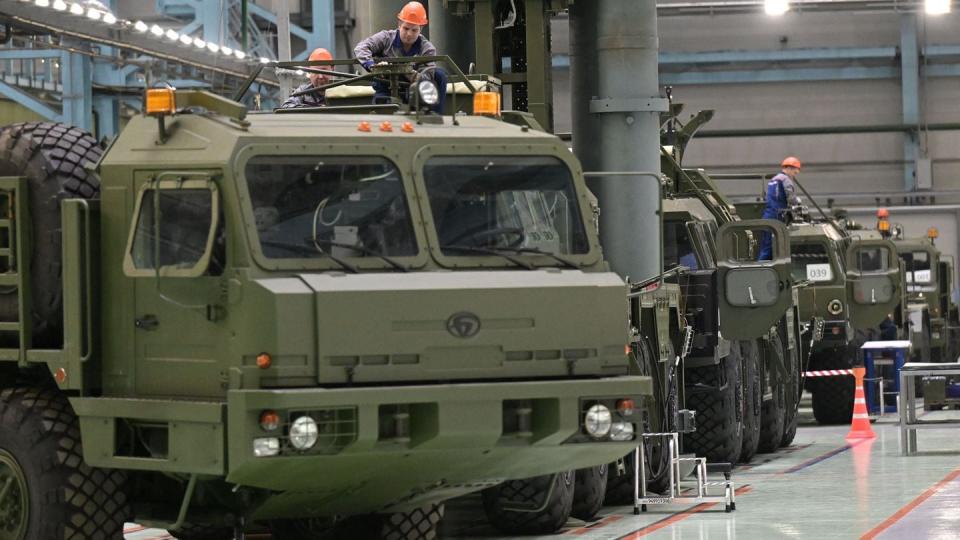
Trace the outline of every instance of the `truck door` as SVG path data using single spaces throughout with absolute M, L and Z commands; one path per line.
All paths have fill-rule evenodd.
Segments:
M 133 281 L 134 301 L 133 340 L 135 392 L 141 395 L 174 395 L 211 396 L 220 393 L 223 376 L 217 353 L 218 325 L 217 300 L 223 266 L 223 246 L 217 239 L 223 231 L 218 189 L 212 177 L 204 175 L 186 177 L 180 174 L 158 173 L 142 179 L 138 190 L 124 258 L 123 273 Z
M 724 224 L 717 232 L 717 254 L 720 324 L 720 332 L 725 339 L 751 339 L 765 334 L 784 314 L 791 305 L 793 296 L 788 231 L 781 222 L 773 220 L 746 220 Z M 757 260 L 764 235 L 769 235 L 772 255 L 769 259 Z
M 872 239 L 853 239 L 846 251 L 846 287 L 850 306 L 849 319 L 852 326 L 861 329 L 876 327 L 888 314 L 892 313 L 901 299 L 900 286 L 901 282 L 900 269 L 895 245 L 890 240 Z

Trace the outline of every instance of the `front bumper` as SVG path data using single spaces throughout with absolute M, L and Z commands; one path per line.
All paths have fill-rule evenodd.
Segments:
M 602 379 L 326 389 L 247 390 L 229 391 L 227 399 L 229 444 L 227 482 L 242 486 L 266 489 L 275 493 L 257 511 L 256 518 L 302 517 L 305 508 L 326 514 L 354 514 L 378 510 L 411 508 L 488 487 L 507 479 L 528 477 L 591 466 L 616 460 L 635 446 L 637 442 L 587 442 L 581 432 L 583 402 L 599 399 L 634 398 L 638 408 L 628 420 L 635 423 L 635 433 L 640 431 L 644 399 L 653 393 L 649 377 L 621 377 Z M 328 439 L 320 451 L 288 452 L 274 457 L 254 457 L 253 439 L 270 435 L 257 424 L 261 412 L 269 409 L 279 411 L 354 411 L 329 417 L 350 424 Z M 530 422 L 519 429 L 508 418 L 514 411 L 507 406 L 519 402 L 531 404 Z M 397 437 L 383 424 L 401 410 L 409 426 L 407 437 Z

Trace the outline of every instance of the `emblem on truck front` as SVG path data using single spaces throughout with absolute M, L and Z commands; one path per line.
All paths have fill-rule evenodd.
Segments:
M 481 325 L 479 318 L 475 314 L 468 312 L 459 312 L 450 316 L 447 321 L 446 326 L 449 333 L 456 337 L 463 338 L 473 337 L 479 332 Z

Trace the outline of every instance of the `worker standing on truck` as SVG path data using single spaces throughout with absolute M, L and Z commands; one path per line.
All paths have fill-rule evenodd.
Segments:
M 428 40 L 421 35 L 422 27 L 428 24 L 426 10 L 420 2 L 413 1 L 406 4 L 397 15 L 398 21 L 398 29 L 384 30 L 366 38 L 355 46 L 354 55 L 369 72 L 378 58 L 397 58 L 417 56 L 437 56 L 436 47 Z M 417 66 L 418 76 L 432 81 L 437 87 L 439 99 L 434 111 L 442 113 L 448 79 L 446 73 L 432 62 Z M 390 89 L 385 82 L 377 81 L 373 85 L 376 93 L 374 100 L 378 102 L 390 96 Z
M 776 175 L 768 182 L 766 192 L 766 205 L 762 215 L 762 219 L 774 219 L 785 221 L 785 213 L 791 206 L 800 204 L 801 200 L 796 194 L 797 188 L 794 182 L 801 169 L 801 162 L 797 157 L 789 156 L 782 161 L 780 173 Z M 772 235 L 768 232 L 763 232 L 758 260 L 770 260 L 772 256 Z
M 279 107 L 283 108 L 318 107 L 326 105 L 324 91 L 318 89 L 316 92 L 300 95 L 293 95 L 287 98 Z M 302 85 L 295 90 L 294 94 L 319 87 L 329 83 L 330 77 L 326 75 L 312 72 L 307 75 L 310 82 Z M 331 54 L 326 48 L 317 48 L 309 55 L 308 60 L 312 61 L 317 60 L 334 60 Z

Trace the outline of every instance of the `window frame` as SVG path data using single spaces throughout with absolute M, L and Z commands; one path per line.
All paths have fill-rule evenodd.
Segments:
M 268 144 L 256 143 L 247 145 L 238 151 L 234 164 L 238 196 L 240 200 L 241 219 L 246 236 L 246 241 L 254 262 L 262 269 L 270 271 L 344 271 L 343 267 L 329 257 L 303 258 L 271 258 L 264 255 L 256 225 L 246 172 L 246 168 L 250 160 L 262 156 L 278 157 L 283 156 L 299 157 L 308 156 L 337 158 L 368 157 L 384 159 L 395 167 L 400 176 L 416 246 L 416 254 L 409 256 L 386 255 L 392 259 L 411 269 L 421 268 L 426 264 L 428 256 L 421 224 L 423 220 L 417 198 L 416 185 L 411 181 L 409 168 L 405 168 L 399 152 L 384 145 L 370 144 Z M 362 257 L 348 256 L 340 257 L 362 271 L 394 270 L 393 266 L 373 254 Z
M 821 238 L 807 239 L 801 236 L 798 241 L 790 243 L 791 255 L 791 274 L 792 274 L 794 261 L 802 259 L 801 258 L 792 256 L 795 245 L 819 245 L 823 250 L 829 262 L 832 275 L 831 280 L 815 281 L 806 280 L 806 265 L 804 265 L 804 277 L 800 279 L 793 278 L 797 281 L 807 281 L 812 286 L 844 285 L 845 281 L 846 269 L 843 263 L 842 258 L 838 258 L 838 249 L 842 246 L 836 246 L 837 249 L 831 250 L 827 242 L 832 242 L 830 238 L 825 239 Z
M 162 173 L 149 179 L 138 190 L 137 199 L 129 228 L 123 263 L 123 271 L 126 276 L 135 278 L 150 277 L 176 277 L 191 278 L 203 276 L 209 268 L 213 245 L 220 222 L 221 209 L 220 204 L 219 189 L 212 177 L 198 178 L 182 178 L 187 174 L 171 173 Z M 171 191 L 191 189 L 206 190 L 210 192 L 212 216 L 203 254 L 191 268 L 178 268 L 168 265 L 145 269 L 137 268 L 133 260 L 133 245 L 136 237 L 142 209 L 147 193 L 155 189 L 159 191 Z
M 476 157 L 523 158 L 527 157 L 552 158 L 567 166 L 570 173 L 570 181 L 578 207 L 580 219 L 587 242 L 587 252 L 577 254 L 559 253 L 558 255 L 584 268 L 597 264 L 600 260 L 599 238 L 591 224 L 593 219 L 589 196 L 586 192 L 582 169 L 572 155 L 558 154 L 554 145 L 542 144 L 507 145 L 497 144 L 460 145 L 452 144 L 430 144 L 423 147 L 415 154 L 413 165 L 413 175 L 425 220 L 429 251 L 439 265 L 446 268 L 524 268 L 496 255 L 446 255 L 442 252 L 426 184 L 425 167 L 430 159 L 436 157 Z M 562 266 L 557 260 L 549 256 L 530 253 L 507 253 L 510 257 L 520 259 L 540 269 Z

